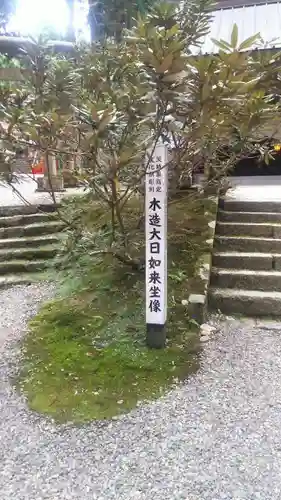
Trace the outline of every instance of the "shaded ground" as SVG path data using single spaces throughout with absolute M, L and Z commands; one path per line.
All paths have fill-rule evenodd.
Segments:
M 69 278 L 66 282 L 63 296 L 43 308 L 31 324 L 30 332 L 23 344 L 25 349 L 23 367 L 20 376 L 20 385 L 27 397 L 31 408 L 41 413 L 50 415 L 60 422 L 72 421 L 78 423 L 112 417 L 132 409 L 141 401 L 155 398 L 162 394 L 177 380 L 182 380 L 198 368 L 199 337 L 188 317 L 187 300 L 189 293 L 204 293 L 205 283 L 198 274 L 198 258 L 210 251 L 207 241 L 209 234 L 208 220 L 213 220 L 212 210 L 215 204 L 210 200 L 181 196 L 169 206 L 168 290 L 169 294 L 168 306 L 167 348 L 159 351 L 148 349 L 145 344 L 144 291 L 144 269 L 136 271 L 107 255 L 97 259 L 92 256 L 93 245 L 83 249 L 80 237 L 71 252 L 65 256 L 69 266 Z M 99 233 L 111 214 L 98 205 L 87 222 L 91 234 Z M 142 227 L 136 230 L 133 258 L 139 258 L 144 255 L 144 232 Z M 141 207 L 138 203 L 129 205 L 128 224 L 133 228 L 137 227 Z
M 28 315 L 35 312 L 37 301 L 50 295 L 49 287 L 33 285 L 27 288 L 21 287 L 0 293 L 1 316 L 0 401 L 1 474 L 0 478 L 1 498 L 15 500 L 76 500 L 81 499 L 97 500 L 279 500 L 281 492 L 281 335 L 281 324 L 256 324 L 250 321 L 222 321 L 212 341 L 204 347 L 201 368 L 187 383 L 156 402 L 140 407 L 131 414 L 103 426 L 96 424 L 78 427 L 56 425 L 29 412 L 10 386 L 8 376 L 17 353 L 13 348 L 16 340 L 20 338 Z

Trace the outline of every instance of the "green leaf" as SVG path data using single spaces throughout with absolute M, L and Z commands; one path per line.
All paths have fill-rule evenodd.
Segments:
M 174 54 L 173 53 L 169 53 L 164 59 L 161 64 L 157 69 L 157 72 L 160 73 L 165 73 L 171 66 L 173 62 L 174 56 Z
M 260 34 L 258 33 L 246 39 L 239 45 L 238 49 L 239 51 L 251 48 L 253 44 L 254 44 L 260 40 Z
M 223 40 L 218 40 L 211 38 L 213 39 L 211 39 L 214 44 L 224 52 L 229 52 L 231 49 L 231 45 L 227 42 Z
M 233 26 L 233 28 L 231 36 L 231 46 L 234 50 L 235 49 L 237 48 L 238 38 L 238 27 L 236 23 Z

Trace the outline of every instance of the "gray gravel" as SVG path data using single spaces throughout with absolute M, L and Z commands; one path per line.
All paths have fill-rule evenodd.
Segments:
M 129 415 L 105 425 L 94 424 L 77 428 L 70 426 L 60 427 L 29 412 L 9 384 L 8 373 L 18 354 L 16 342 L 22 334 L 27 317 L 35 312 L 38 302 L 53 293 L 48 285 L 33 285 L 28 287 L 19 287 L 0 293 L 0 499 L 27 500 L 89 500 L 206 500 L 280 500 L 281 493 L 281 325 L 257 326 L 250 322 L 224 321 L 210 343 L 204 345 L 201 369 L 187 383 L 156 402 L 139 408 Z

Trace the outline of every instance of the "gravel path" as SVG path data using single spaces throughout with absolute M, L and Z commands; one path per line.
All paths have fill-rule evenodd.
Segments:
M 15 341 L 20 338 L 27 316 L 35 312 L 38 302 L 53 292 L 47 285 L 33 285 L 28 287 L 19 287 L 0 293 L 0 498 L 4 500 L 114 500 L 258 500 L 280 500 L 281 493 L 281 324 L 262 329 L 249 322 L 228 321 L 221 325 L 220 331 L 204 349 L 201 369 L 188 383 L 155 403 L 143 407 L 119 420 L 102 426 L 95 424 L 78 428 L 69 426 L 59 427 L 28 412 L 23 402 L 10 387 L 8 380 L 9 367 L 17 352 Z

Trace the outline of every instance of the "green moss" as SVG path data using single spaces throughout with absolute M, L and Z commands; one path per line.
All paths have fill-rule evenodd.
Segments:
M 105 419 L 133 409 L 138 401 L 156 398 L 169 388 L 175 379 L 184 379 L 197 368 L 199 344 L 198 336 L 187 315 L 187 308 L 180 303 L 192 292 L 196 293 L 202 286 L 195 274 L 197 258 L 206 251 L 205 241 L 208 230 L 202 200 L 198 200 L 189 207 L 184 199 L 180 199 L 169 208 L 169 277 L 168 342 L 165 350 L 149 350 L 145 344 L 144 296 L 144 276 L 118 266 L 108 258 L 85 269 L 86 275 L 78 287 L 44 306 L 30 324 L 30 331 L 23 343 L 24 361 L 18 383 L 27 397 L 30 407 L 39 412 L 50 415 L 59 421 L 85 422 L 94 419 Z

